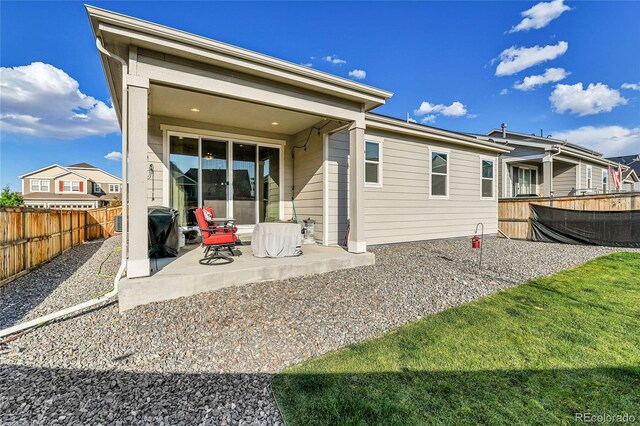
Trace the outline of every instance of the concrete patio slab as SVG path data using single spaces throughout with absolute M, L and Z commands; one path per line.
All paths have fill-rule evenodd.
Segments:
M 125 278 L 120 281 L 118 299 L 121 312 L 149 303 L 169 300 L 211 291 L 230 286 L 266 281 L 287 279 L 306 275 L 319 274 L 344 269 L 375 264 L 375 257 L 373 253 L 352 254 L 340 247 L 313 245 L 303 245 L 303 256 L 282 258 L 257 258 L 252 255 L 250 246 L 239 247 L 243 255 L 234 258 L 234 263 L 223 265 L 208 266 L 197 263 L 204 253 L 201 246 L 186 250 L 171 262 L 161 261 L 157 265 L 151 260 L 155 271 L 150 277 L 136 278 Z

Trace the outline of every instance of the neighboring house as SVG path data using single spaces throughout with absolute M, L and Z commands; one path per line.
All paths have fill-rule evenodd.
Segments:
M 218 216 L 235 217 L 242 233 L 251 230 L 257 222 L 291 219 L 296 211 L 298 219 L 315 218 L 316 241 L 326 245 L 343 244 L 349 218 L 348 251 L 364 253 L 368 245 L 473 235 L 477 222 L 483 222 L 485 234 L 497 232 L 497 157 L 513 148 L 459 133 L 411 123 L 369 112 L 393 96 L 390 92 L 220 42 L 87 5 L 87 9 L 115 109 L 123 130 L 123 163 L 128 165 L 128 250 L 127 273 L 129 278 L 149 276 L 147 206 L 162 205 L 177 208 L 183 225 L 190 207 L 213 206 Z
M 608 157 L 608 161 L 609 160 L 615 163 L 624 165 L 630 168 L 623 173 L 623 180 L 625 188 L 631 191 L 640 191 L 640 154 L 635 154 L 637 155 L 633 155 L 614 157 Z
M 498 181 L 500 198 L 506 198 L 522 196 L 567 196 L 608 193 L 617 191 L 612 187 L 609 172 L 609 164 L 617 167 L 617 163 L 604 158 L 602 154 L 584 147 L 563 140 L 504 130 L 494 128 L 485 135 L 473 135 L 480 140 L 514 148 L 509 152 L 504 154 L 499 158 Z M 627 173 L 628 167 L 623 165 L 623 175 Z
M 68 166 L 51 165 L 20 176 L 22 183 L 22 190 L 25 206 L 43 208 L 70 209 L 90 209 L 104 206 L 114 199 L 120 198 L 121 188 L 121 180 L 117 177 L 86 163 L 81 163 Z

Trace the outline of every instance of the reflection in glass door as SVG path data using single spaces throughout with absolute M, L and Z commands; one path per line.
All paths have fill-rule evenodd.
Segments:
M 228 181 L 227 170 L 227 142 L 218 140 L 202 139 L 202 157 L 201 164 L 202 172 L 201 176 L 202 180 L 202 205 L 205 207 L 213 207 L 216 217 L 227 217 L 227 200 L 228 196 L 227 185 Z
M 280 167 L 279 155 L 280 151 L 278 148 L 266 147 L 260 146 L 259 151 L 258 175 L 259 181 L 258 185 L 259 195 L 259 222 L 270 222 L 277 221 L 279 217 L 280 181 Z
M 189 220 L 194 221 L 194 217 L 188 218 L 188 210 L 200 207 L 212 207 L 218 217 L 235 217 L 237 225 L 253 225 L 258 222 L 272 222 L 280 219 L 280 199 L 282 190 L 280 147 L 202 137 L 169 134 L 169 205 L 179 212 L 179 224 L 183 226 L 188 224 Z
M 237 143 L 233 143 L 232 161 L 233 179 L 233 215 L 238 225 L 252 225 L 256 223 L 256 202 L 257 198 L 256 189 L 256 146 L 247 144 Z
M 170 153 L 169 157 L 171 206 L 179 212 L 179 224 L 183 227 L 187 222 L 187 210 L 198 207 L 198 175 L 198 158 L 198 139 L 179 136 L 170 136 Z

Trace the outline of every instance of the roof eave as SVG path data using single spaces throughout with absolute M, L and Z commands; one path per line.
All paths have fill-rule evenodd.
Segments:
M 90 20 L 94 37 L 101 36 L 100 23 L 108 24 L 132 31 L 183 44 L 239 59 L 245 61 L 249 64 L 254 64 L 268 67 L 289 73 L 295 76 L 340 87 L 363 95 L 365 107 L 369 109 L 383 105 L 394 93 L 316 70 L 276 58 L 179 30 L 158 24 L 114 12 L 88 5 L 84 5 Z M 103 57 L 103 66 L 108 76 L 107 68 Z
M 366 127 L 389 131 L 398 131 L 402 133 L 415 136 L 442 142 L 467 146 L 479 149 L 483 149 L 499 153 L 506 153 L 512 151 L 514 148 L 499 146 L 490 142 L 484 142 L 472 137 L 429 127 L 414 123 L 408 123 L 402 120 L 382 116 L 373 114 L 366 114 Z

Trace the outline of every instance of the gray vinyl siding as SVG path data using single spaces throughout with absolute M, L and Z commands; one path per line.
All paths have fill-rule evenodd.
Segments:
M 347 222 L 349 215 L 349 131 L 344 131 L 329 136 L 328 160 L 327 165 L 328 170 L 329 190 L 328 198 L 329 202 L 328 211 L 328 224 L 329 228 L 328 237 L 328 244 L 343 244 Z
M 582 162 L 580 166 L 580 189 L 591 189 L 595 190 L 599 192 L 602 190 L 602 170 L 608 170 L 604 167 L 593 163 L 586 162 Z M 586 171 L 589 164 L 592 168 L 592 188 L 588 188 L 587 183 L 587 173 Z
M 477 222 L 483 222 L 487 234 L 497 232 L 497 198 L 486 200 L 481 198 L 481 158 L 496 160 L 495 154 L 422 140 L 398 135 L 368 131 L 367 136 L 383 137 L 382 150 L 382 187 L 365 187 L 365 236 L 368 245 L 468 236 L 473 234 Z M 348 149 L 348 133 L 342 132 L 331 137 L 329 143 L 329 169 L 330 181 L 342 183 L 333 187 L 329 194 L 329 243 L 342 242 L 348 209 L 348 165 L 344 159 Z M 435 149 L 442 148 L 450 150 L 449 159 L 449 199 L 430 199 L 430 166 L 429 147 Z M 494 192 L 498 188 L 494 179 Z M 497 178 L 497 169 L 494 174 Z
M 576 176 L 578 165 L 574 164 L 557 161 L 553 161 L 553 192 L 554 196 L 567 196 L 575 194 L 576 184 Z
M 323 137 L 314 130 L 309 137 L 309 129 L 297 134 L 293 142 L 294 149 L 294 166 L 293 170 L 295 207 L 300 223 L 305 219 L 310 218 L 315 220 L 315 236 L 318 241 L 322 241 L 323 223 Z M 306 144 L 306 149 L 301 147 Z

